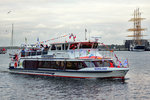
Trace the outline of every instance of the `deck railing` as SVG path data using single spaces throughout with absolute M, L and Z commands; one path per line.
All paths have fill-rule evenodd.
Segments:
M 48 53 L 48 51 L 22 51 L 21 53 L 21 57 L 30 56 L 31 56 L 44 55 Z

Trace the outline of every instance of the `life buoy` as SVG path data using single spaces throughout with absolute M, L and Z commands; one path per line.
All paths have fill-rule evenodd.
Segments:
M 15 69 L 17 66 L 17 60 L 14 64 Z

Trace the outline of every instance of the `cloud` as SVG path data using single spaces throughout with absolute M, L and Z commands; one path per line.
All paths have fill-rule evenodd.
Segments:
M 129 23 L 128 20 L 132 17 L 132 14 L 135 8 L 139 7 L 142 13 L 142 17 L 148 18 L 142 23 L 143 27 L 148 28 L 150 21 L 150 11 L 149 13 L 150 5 L 149 7 L 150 1 L 148 0 L 124 0 L 126 1 L 118 0 L 112 0 L 114 1 L 106 0 L 51 0 L 16 0 L 0 0 L 0 36 L 0 45 L 9 45 L 10 43 L 6 41 L 11 33 L 11 24 L 14 23 L 14 35 L 15 41 L 20 41 L 15 43 L 15 45 L 20 45 L 21 42 L 24 42 L 24 38 L 28 36 L 28 42 L 36 42 L 36 38 L 38 37 L 42 40 L 46 40 L 50 38 L 55 37 L 62 34 L 66 34 L 73 33 L 78 35 L 78 40 L 84 40 L 84 29 L 87 28 L 90 36 L 102 36 L 101 40 L 109 44 L 113 43 L 116 44 L 123 44 L 123 40 L 128 38 L 124 37 L 133 33 L 126 32 L 127 29 L 132 27 L 133 23 Z M 10 34 L 4 34 L 6 29 Z M 149 33 L 150 32 L 148 29 L 145 33 Z M 3 37 L 5 40 L 1 41 Z M 12 12 L 8 14 L 8 11 Z M 146 37 L 150 39 L 150 36 Z
M 34 27 L 36 28 L 47 28 L 47 26 L 43 24 L 39 24 Z

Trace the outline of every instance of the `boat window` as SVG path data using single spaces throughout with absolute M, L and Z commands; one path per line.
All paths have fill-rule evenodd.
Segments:
M 51 46 L 51 50 L 56 50 L 56 46 L 54 44 Z
M 145 46 L 135 46 L 134 49 L 145 49 Z
M 80 62 L 74 61 L 29 61 L 25 60 L 23 63 L 23 67 L 26 69 L 32 69 L 43 68 L 58 69 L 62 70 L 63 69 L 67 69 L 76 70 L 87 67 L 87 66 L 90 67 L 94 67 L 94 63 L 92 62 L 85 62 L 87 63 L 83 62 L 79 61 Z
M 104 67 L 106 67 L 110 66 L 109 61 L 104 61 L 103 64 L 104 62 Z
M 65 47 L 63 43 L 62 46 L 62 50 L 65 50 Z
M 98 43 L 94 43 L 93 48 L 97 48 L 98 47 Z
M 57 50 L 61 50 L 61 45 L 56 45 L 57 49 Z
M 57 69 L 58 65 L 57 67 L 58 63 L 56 65 L 56 61 L 51 61 L 51 63 L 50 67 L 55 69 L 56 67 Z
M 37 68 L 38 64 L 38 61 L 29 61 L 25 60 L 24 62 L 23 60 L 23 67 L 26 69 L 37 69 L 38 67 Z
M 68 50 L 68 44 L 69 43 L 65 44 L 65 50 Z
M 87 61 L 84 63 L 88 66 L 86 67 L 95 67 L 94 63 L 91 61 Z
M 104 67 L 104 63 L 102 61 L 98 61 L 97 63 L 96 61 L 97 67 Z
M 50 62 L 46 61 L 39 61 L 39 63 L 38 68 L 40 66 L 42 68 L 49 68 L 51 64 Z
M 63 69 L 65 64 L 64 63 L 63 61 L 56 61 L 56 66 L 53 68 L 56 68 Z
M 67 61 L 66 64 L 66 69 L 78 69 L 78 62 Z
M 63 69 L 65 66 L 65 62 L 61 61 L 38 61 L 39 63 L 38 64 L 38 68 L 45 68 L 58 69 Z
M 70 49 L 77 49 L 78 47 L 78 43 L 72 43 L 74 44 L 70 44 Z
M 100 67 L 107 67 L 111 66 L 110 63 L 114 64 L 112 65 L 115 66 L 114 62 L 111 60 L 106 60 L 104 61 L 99 61 L 94 63 L 98 64 L 95 66 Z
M 65 62 L 64 61 L 60 61 L 60 67 L 64 68 L 65 66 Z
M 78 62 L 78 67 L 79 69 L 87 67 L 85 63 L 81 62 Z
M 86 43 L 80 43 L 80 49 L 92 48 L 92 43 L 88 42 Z

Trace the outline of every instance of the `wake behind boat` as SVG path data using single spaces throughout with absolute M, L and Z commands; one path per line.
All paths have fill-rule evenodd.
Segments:
M 123 64 L 116 65 L 112 58 L 109 58 L 101 55 L 98 49 L 99 42 L 66 42 L 64 43 L 54 43 L 50 44 L 50 47 L 47 47 L 43 49 L 23 49 L 19 54 L 15 54 L 12 58 L 9 67 L 10 72 L 13 73 L 23 74 L 34 75 L 51 76 L 62 77 L 81 78 L 119 78 L 124 79 L 125 76 L 129 69 L 127 65 L 125 66 L 121 65 Z M 117 57 L 116 57 L 119 62 L 120 62 Z

